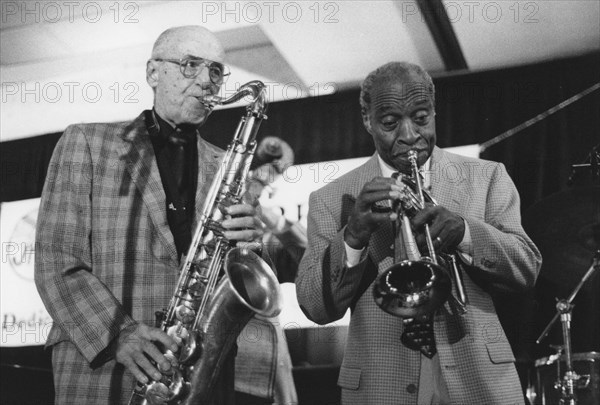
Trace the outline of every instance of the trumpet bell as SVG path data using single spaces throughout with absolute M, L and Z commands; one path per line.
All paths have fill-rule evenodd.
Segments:
M 392 315 L 404 318 L 412 318 L 431 313 L 444 304 L 451 292 L 451 280 L 444 268 L 439 265 L 426 261 L 412 261 L 404 260 L 393 265 L 378 276 L 374 284 L 373 293 L 376 304 L 386 312 Z

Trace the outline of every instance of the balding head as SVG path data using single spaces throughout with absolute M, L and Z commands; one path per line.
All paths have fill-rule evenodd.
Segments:
M 152 50 L 151 59 L 162 58 L 179 58 L 185 55 L 191 55 L 220 62 L 224 62 L 225 52 L 216 36 L 208 30 L 200 26 L 190 26 L 172 27 L 163 32 L 157 39 Z
M 146 75 L 147 81 L 154 91 L 154 107 L 158 115 L 173 126 L 184 125 L 194 125 L 198 126 L 203 123 L 211 112 L 201 101 L 205 96 L 215 94 L 219 91 L 220 83 L 214 83 L 209 74 L 209 69 L 205 66 L 193 77 L 184 75 L 179 61 L 185 59 L 204 60 L 223 63 L 225 55 L 224 49 L 214 34 L 201 26 L 182 26 L 168 29 L 161 34 L 156 41 L 153 48 L 151 58 L 147 63 Z

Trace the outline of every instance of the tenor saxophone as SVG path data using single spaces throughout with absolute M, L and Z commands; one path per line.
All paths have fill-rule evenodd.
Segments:
M 256 135 L 261 122 L 265 118 L 266 100 L 264 83 L 258 81 L 252 81 L 245 84 L 231 97 L 224 99 L 214 96 L 203 101 L 209 109 L 250 97 L 251 101 L 240 121 L 202 206 L 198 222 L 185 258 L 180 265 L 180 275 L 173 295 L 167 308 L 157 314 L 157 325 L 177 341 L 179 348 L 177 352 L 166 351 L 165 355 L 172 364 L 171 370 L 163 372 L 161 380 L 137 385 L 130 400 L 130 405 L 181 404 L 201 404 L 210 401 L 223 363 L 244 326 L 256 313 L 269 318 L 279 314 L 282 304 L 279 283 L 270 267 L 257 254 L 245 247 L 232 247 L 230 241 L 225 238 L 221 224 L 224 217 L 223 208 L 241 201 L 256 146 Z

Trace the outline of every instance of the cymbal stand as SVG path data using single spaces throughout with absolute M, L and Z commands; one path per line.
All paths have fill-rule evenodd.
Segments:
M 555 389 L 560 389 L 561 393 L 560 405 L 576 405 L 577 401 L 575 391 L 575 383 L 579 382 L 580 378 L 586 379 L 589 376 L 580 376 L 573 370 L 572 361 L 571 339 L 570 324 L 573 305 L 572 303 L 577 294 L 586 282 L 593 274 L 596 270 L 600 269 L 600 249 L 595 254 L 592 264 L 581 280 L 567 299 L 558 299 L 556 305 L 557 313 L 550 322 L 536 341 L 537 345 L 546 337 L 554 323 L 560 318 L 562 327 L 562 333 L 564 348 L 566 367 L 565 375 L 562 378 L 558 375 L 559 380 L 555 383 Z
M 576 185 L 576 183 L 583 184 L 588 181 L 593 185 L 600 185 L 600 143 L 592 148 L 591 152 L 583 163 L 579 164 L 573 164 L 571 167 L 572 171 L 567 182 L 568 186 Z

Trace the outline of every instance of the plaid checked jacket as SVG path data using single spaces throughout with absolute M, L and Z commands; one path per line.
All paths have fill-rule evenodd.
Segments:
M 518 193 L 502 164 L 454 155 L 436 147 L 432 153 L 431 172 L 432 195 L 440 205 L 461 215 L 468 224 L 473 242 L 474 269 L 463 275 L 469 301 L 467 314 L 461 317 L 449 302 L 434 314 L 434 333 L 443 375 L 453 404 L 523 404 L 523 395 L 514 365 L 515 358 L 497 317 L 489 292 L 495 290 L 518 290 L 533 287 L 541 264 L 540 253 L 521 228 Z M 338 381 L 342 389 L 342 403 L 359 405 L 416 404 L 420 369 L 420 354 L 405 347 L 400 341 L 403 330 L 401 319 L 386 313 L 375 304 L 372 294 L 372 284 L 377 274 L 390 266 L 393 260 L 393 234 L 391 225 L 382 227 L 373 234 L 359 264 L 352 268 L 345 267 L 344 229 L 354 203 L 364 184 L 381 173 L 376 154 L 362 166 L 311 194 L 309 202 L 308 234 L 309 246 L 301 262 L 296 285 L 299 303 L 308 317 L 319 324 L 329 323 L 341 318 L 348 308 L 352 309 L 348 338 Z
M 127 403 L 135 383 L 133 376 L 112 359 L 107 358 L 105 349 L 121 330 L 137 321 L 154 326 L 156 311 L 167 307 L 179 275 L 179 263 L 174 241 L 166 216 L 166 198 L 148 132 L 142 114 L 133 121 L 123 123 L 74 125 L 67 128 L 56 147 L 49 167 L 41 203 L 36 235 L 35 278 L 39 293 L 54 322 L 47 340 L 47 346 L 53 346 L 53 365 L 57 404 L 114 404 Z M 257 352 L 262 361 L 254 362 L 253 374 L 255 385 L 272 393 L 276 352 L 271 346 L 277 342 L 272 324 L 257 320 L 250 333 L 242 333 L 238 340 L 239 350 Z M 222 150 L 198 138 L 198 183 L 195 207 L 200 207 L 223 156 Z

